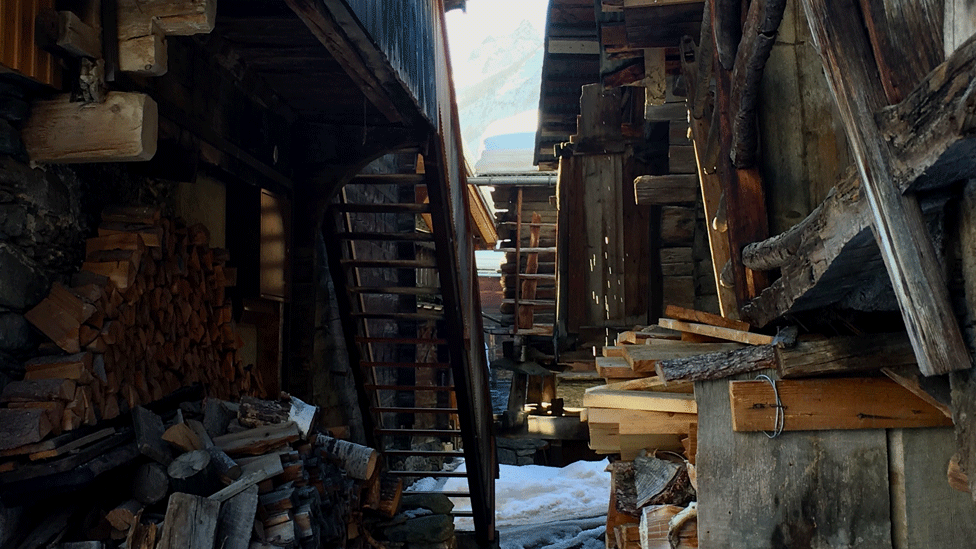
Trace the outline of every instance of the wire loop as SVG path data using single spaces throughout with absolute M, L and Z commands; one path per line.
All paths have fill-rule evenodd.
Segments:
M 756 377 L 756 380 L 764 380 L 769 382 L 772 387 L 774 392 L 775 402 L 774 409 L 775 407 L 774 431 L 771 433 L 764 430 L 763 432 L 769 439 L 773 439 L 779 436 L 783 432 L 785 424 L 785 409 L 781 401 L 775 380 L 771 379 L 768 375 L 761 374 Z

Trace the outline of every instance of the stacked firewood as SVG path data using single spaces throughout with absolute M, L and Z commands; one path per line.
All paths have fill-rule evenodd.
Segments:
M 13 420 L 18 428 L 5 430 L 4 449 L 36 442 L 50 431 L 60 431 L 118 416 L 120 412 L 157 400 L 183 386 L 202 383 L 211 397 L 228 398 L 259 392 L 262 385 L 255 372 L 244 367 L 237 353 L 244 343 L 235 330 L 224 288 L 235 284 L 236 270 L 226 267 L 227 251 L 209 247 L 209 231 L 201 224 L 188 226 L 162 216 L 156 207 L 115 207 L 104 210 L 98 237 L 87 239 L 85 262 L 69 288 L 55 283 L 48 297 L 26 314 L 27 319 L 68 355 L 45 357 L 27 362 L 25 380 L 7 385 L 0 398 L 8 407 L 0 417 Z
M 182 403 L 177 410 L 158 414 L 139 406 L 132 411 L 134 438 L 139 452 L 132 467 L 116 470 L 113 485 L 129 486 L 128 498 L 102 514 L 103 519 L 75 534 L 61 534 L 70 547 L 116 547 L 123 543 L 129 549 L 215 548 L 234 549 L 308 548 L 346 545 L 347 539 L 373 539 L 362 527 L 363 508 L 388 519 L 397 509 L 403 484 L 382 482 L 376 450 L 331 436 L 342 429 L 321 431 L 316 427 L 318 409 L 283 393 L 277 401 L 245 397 L 239 403 L 212 399 Z M 52 534 L 42 523 L 27 539 Z
M 687 549 L 698 547 L 697 536 L 697 485 L 694 465 L 671 452 L 658 452 L 653 455 L 643 454 L 630 461 L 617 461 L 611 464 L 611 495 L 608 513 L 606 548 L 627 549 Z

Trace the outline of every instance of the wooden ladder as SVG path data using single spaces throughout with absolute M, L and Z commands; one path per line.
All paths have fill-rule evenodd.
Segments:
M 426 186 L 426 176 L 418 174 L 358 175 L 344 187 L 337 202 L 331 206 L 324 226 L 331 272 L 335 285 L 348 347 L 360 395 L 361 410 L 368 433 L 369 443 L 382 453 L 390 475 L 407 478 L 468 478 L 467 490 L 432 490 L 451 497 L 471 497 L 470 483 L 484 480 L 469 478 L 467 473 L 440 470 L 445 460 L 466 456 L 464 439 L 480 440 L 463 432 L 465 407 L 459 407 L 454 382 L 456 377 L 444 325 L 445 317 L 437 262 L 439 250 L 433 232 L 429 232 L 432 208 L 428 201 L 418 201 L 417 186 Z M 352 202 L 354 196 L 363 197 L 367 192 L 386 193 L 384 203 Z M 455 512 L 454 516 L 473 516 L 473 511 Z

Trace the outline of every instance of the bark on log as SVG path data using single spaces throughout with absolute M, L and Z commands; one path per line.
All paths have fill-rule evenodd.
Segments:
M 774 345 L 758 345 L 731 351 L 713 353 L 678 359 L 660 361 L 654 366 L 658 376 L 667 383 L 678 381 L 697 381 L 723 378 L 738 374 L 776 367 L 776 358 Z
M 741 169 L 753 167 L 757 159 L 759 142 L 757 112 L 760 85 L 765 65 L 768 60 L 777 36 L 777 31 L 785 10 L 786 0 L 756 0 L 750 5 L 741 43 L 738 48 L 732 79 L 731 106 L 732 122 L 732 140 L 731 157 L 734 165 Z
M 210 496 L 219 488 L 218 476 L 209 454 L 201 449 L 183 454 L 174 460 L 170 465 L 167 470 L 171 485 L 174 492 L 181 492 L 189 494 Z
M 157 463 L 145 463 L 138 468 L 132 480 L 132 497 L 144 504 L 149 505 L 159 502 L 166 496 L 169 490 L 169 478 L 164 468 Z

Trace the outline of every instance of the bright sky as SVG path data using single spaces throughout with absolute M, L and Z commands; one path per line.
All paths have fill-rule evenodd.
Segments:
M 548 0 L 468 0 L 466 11 L 454 10 L 447 13 L 446 18 L 448 37 L 455 76 L 458 80 L 477 76 L 464 74 L 463 70 L 458 71 L 475 48 L 491 36 L 505 36 L 512 32 L 524 20 L 530 21 L 539 32 L 544 32 Z M 455 86 L 459 89 L 473 82 L 456 81 Z

